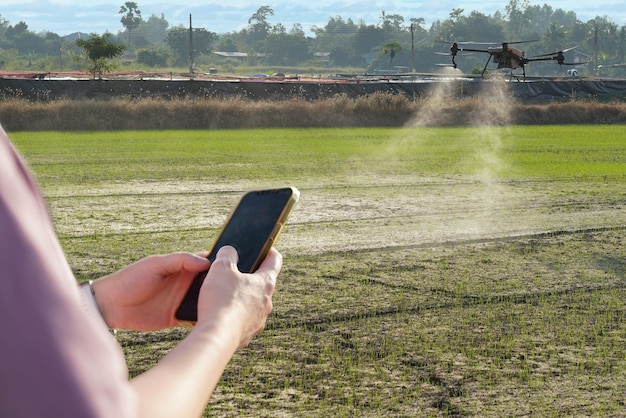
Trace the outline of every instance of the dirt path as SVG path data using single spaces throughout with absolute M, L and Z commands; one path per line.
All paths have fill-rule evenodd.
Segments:
M 297 208 L 279 241 L 279 246 L 285 254 L 314 254 L 418 245 L 424 246 L 472 240 L 486 240 L 562 231 L 610 228 L 623 228 L 626 224 L 626 192 L 619 182 L 546 181 L 484 182 L 461 179 L 394 179 L 384 178 L 375 183 L 358 182 L 353 186 L 304 184 L 301 188 L 302 196 Z M 95 232 L 103 235 L 168 232 L 174 230 L 212 230 L 219 227 L 245 187 L 241 184 L 224 185 L 219 189 L 198 183 L 147 184 L 105 185 L 99 189 L 47 190 L 47 197 L 60 234 L 77 237 Z

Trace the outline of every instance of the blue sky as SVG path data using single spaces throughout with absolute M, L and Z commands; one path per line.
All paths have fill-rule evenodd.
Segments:
M 280 22 L 289 29 L 295 23 L 300 23 L 308 36 L 313 34 L 308 30 L 313 26 L 323 27 L 331 16 L 340 16 L 346 19 L 351 18 L 356 24 L 361 20 L 368 24 L 376 24 L 383 9 L 388 14 L 400 14 L 407 20 L 413 17 L 423 17 L 429 26 L 433 21 L 446 19 L 453 8 L 463 8 L 465 15 L 474 10 L 489 15 L 498 10 L 503 13 L 508 0 L 498 1 L 486 0 L 479 2 L 464 0 L 383 1 L 319 0 L 308 2 L 297 2 L 280 0 L 255 2 L 243 0 L 218 1 L 196 0 L 135 0 L 145 20 L 152 14 L 163 16 L 172 25 L 188 25 L 189 14 L 193 14 L 193 27 L 201 27 L 217 33 L 225 33 L 239 30 L 247 25 L 247 20 L 261 5 L 269 5 L 276 14 L 267 20 L 273 24 Z M 123 29 L 118 12 L 120 7 L 127 0 L 35 0 L 2 0 L 0 16 L 12 24 L 25 21 L 33 32 L 49 31 L 64 35 L 79 31 L 89 33 L 117 32 Z M 587 21 L 597 16 L 607 16 L 618 25 L 626 25 L 626 3 L 622 0 L 597 0 L 592 2 L 580 0 L 554 0 L 538 2 L 530 1 L 532 5 L 549 4 L 552 8 L 575 12 L 579 20 Z

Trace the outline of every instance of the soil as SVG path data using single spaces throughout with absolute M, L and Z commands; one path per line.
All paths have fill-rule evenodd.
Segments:
M 312 184 L 301 184 L 301 198 L 277 245 L 286 254 L 313 254 L 412 246 L 433 246 L 480 240 L 485 241 L 561 232 L 621 228 L 626 224 L 626 193 L 621 182 L 547 181 L 482 182 L 463 179 L 414 179 L 401 177 L 371 178 L 364 177 L 349 186 L 330 188 Z M 61 234 L 79 236 L 83 233 L 117 234 L 126 232 L 147 233 L 180 229 L 204 231 L 218 228 L 239 196 L 250 184 L 225 184 L 217 191 L 213 185 L 186 181 L 182 183 L 172 181 L 168 183 L 141 183 L 109 184 L 97 189 L 87 188 L 47 190 L 47 197 Z M 132 207 L 126 213 L 119 211 L 119 207 Z M 112 212 L 116 213 L 115 220 L 109 217 Z M 198 212 L 199 205 L 206 209 Z M 82 198 L 66 199 L 70 196 Z

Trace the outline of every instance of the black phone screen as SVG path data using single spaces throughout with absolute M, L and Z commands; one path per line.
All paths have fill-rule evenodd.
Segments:
M 239 257 L 238 267 L 241 272 L 250 273 L 256 267 L 255 263 L 263 261 L 258 258 L 275 228 L 286 206 L 292 197 L 292 189 L 276 189 L 250 192 L 243 196 L 215 244 L 208 258 L 212 263 L 220 248 L 226 245 L 232 246 L 237 250 Z
M 272 246 L 276 231 L 279 231 L 280 223 L 285 221 L 283 215 L 290 205 L 294 198 L 294 189 L 290 188 L 250 191 L 244 195 L 230 216 L 220 235 L 215 242 L 208 259 L 213 262 L 219 249 L 228 244 L 237 250 L 239 256 L 238 267 L 241 272 L 252 273 L 264 259 L 267 250 Z M 199 290 L 208 271 L 204 271 L 197 275 L 189 289 L 176 313 L 176 318 L 182 321 L 196 322 L 197 318 L 197 305 Z

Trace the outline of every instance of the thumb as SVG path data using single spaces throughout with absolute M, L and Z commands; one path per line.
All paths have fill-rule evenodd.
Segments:
M 228 265 L 233 265 L 236 267 L 239 258 L 237 250 L 231 246 L 227 245 L 220 248 L 217 253 L 213 264 L 222 263 Z

